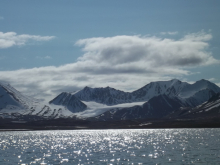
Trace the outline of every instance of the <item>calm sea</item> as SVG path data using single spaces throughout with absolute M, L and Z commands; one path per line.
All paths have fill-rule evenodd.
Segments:
M 0 165 L 13 165 L 24 164 L 58 165 L 71 164 L 75 165 L 80 164 L 104 164 L 129 164 L 140 165 L 145 164 L 149 165 L 162 164 L 184 164 L 212 164 L 220 165 L 220 129 L 144 129 L 140 130 L 84 130 L 62 131 L 28 131 L 0 132 Z

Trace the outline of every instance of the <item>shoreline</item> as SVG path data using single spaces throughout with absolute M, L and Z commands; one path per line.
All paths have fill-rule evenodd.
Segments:
M 80 120 L 72 119 L 61 119 L 43 120 L 31 121 L 33 120 L 28 120 L 21 122 L 15 122 L 15 120 L 8 119 L 4 119 L 0 120 L 0 132 L 7 131 L 24 131 L 47 130 L 94 130 L 101 129 L 105 130 L 110 129 L 174 129 L 179 128 L 177 129 L 198 128 L 220 128 L 220 121 L 218 116 L 206 119 L 183 119 L 185 118 L 172 120 L 172 119 L 153 119 L 131 120 L 109 121 Z

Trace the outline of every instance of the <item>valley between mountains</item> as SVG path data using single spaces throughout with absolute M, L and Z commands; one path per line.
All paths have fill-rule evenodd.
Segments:
M 46 102 L 27 96 L 23 95 L 9 84 L 0 82 L 0 129 L 19 129 L 23 128 L 28 129 L 74 129 L 119 128 L 159 128 L 182 127 L 220 127 L 220 87 L 209 81 L 203 79 L 191 84 L 174 79 L 169 81 L 164 81 L 152 82 L 132 92 L 126 92 L 109 87 L 101 88 L 94 88 L 86 87 L 79 91 L 75 92 L 63 92 L 50 101 Z

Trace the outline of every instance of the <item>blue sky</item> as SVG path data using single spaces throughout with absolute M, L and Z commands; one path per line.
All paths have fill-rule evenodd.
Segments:
M 44 0 L 32 1 L 23 0 L 17 1 L 11 1 L 1 0 L 0 5 L 0 76 L 1 81 L 6 81 L 23 93 L 37 97 L 51 98 L 63 91 L 72 91 L 79 90 L 85 86 L 100 87 L 110 86 L 127 91 L 137 89 L 152 81 L 162 81 L 177 78 L 183 81 L 192 82 L 205 78 L 219 85 L 220 85 L 220 78 L 219 74 L 220 66 L 220 47 L 220 23 L 219 19 L 220 13 L 220 1 L 216 0 L 202 1 L 169 0 L 167 1 L 157 0 L 151 1 L 141 0 L 137 1 L 133 0 L 109 1 L 97 0 L 89 1 L 81 0 L 75 1 L 65 0 L 63 1 L 53 0 L 42 1 Z

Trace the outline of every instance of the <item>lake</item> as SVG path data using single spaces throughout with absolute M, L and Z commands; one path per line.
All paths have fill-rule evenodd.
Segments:
M 67 131 L 63 130 L 59 131 L 22 131 L 0 132 L 0 165 L 15 165 L 19 164 L 23 165 L 28 164 L 52 165 L 79 164 L 81 165 L 92 164 L 96 165 L 101 164 L 105 165 L 109 164 L 129 164 L 140 165 L 145 164 L 149 165 L 164 164 L 214 164 L 220 164 L 220 129 L 207 129 L 138 129 L 116 130 L 75 130 Z

